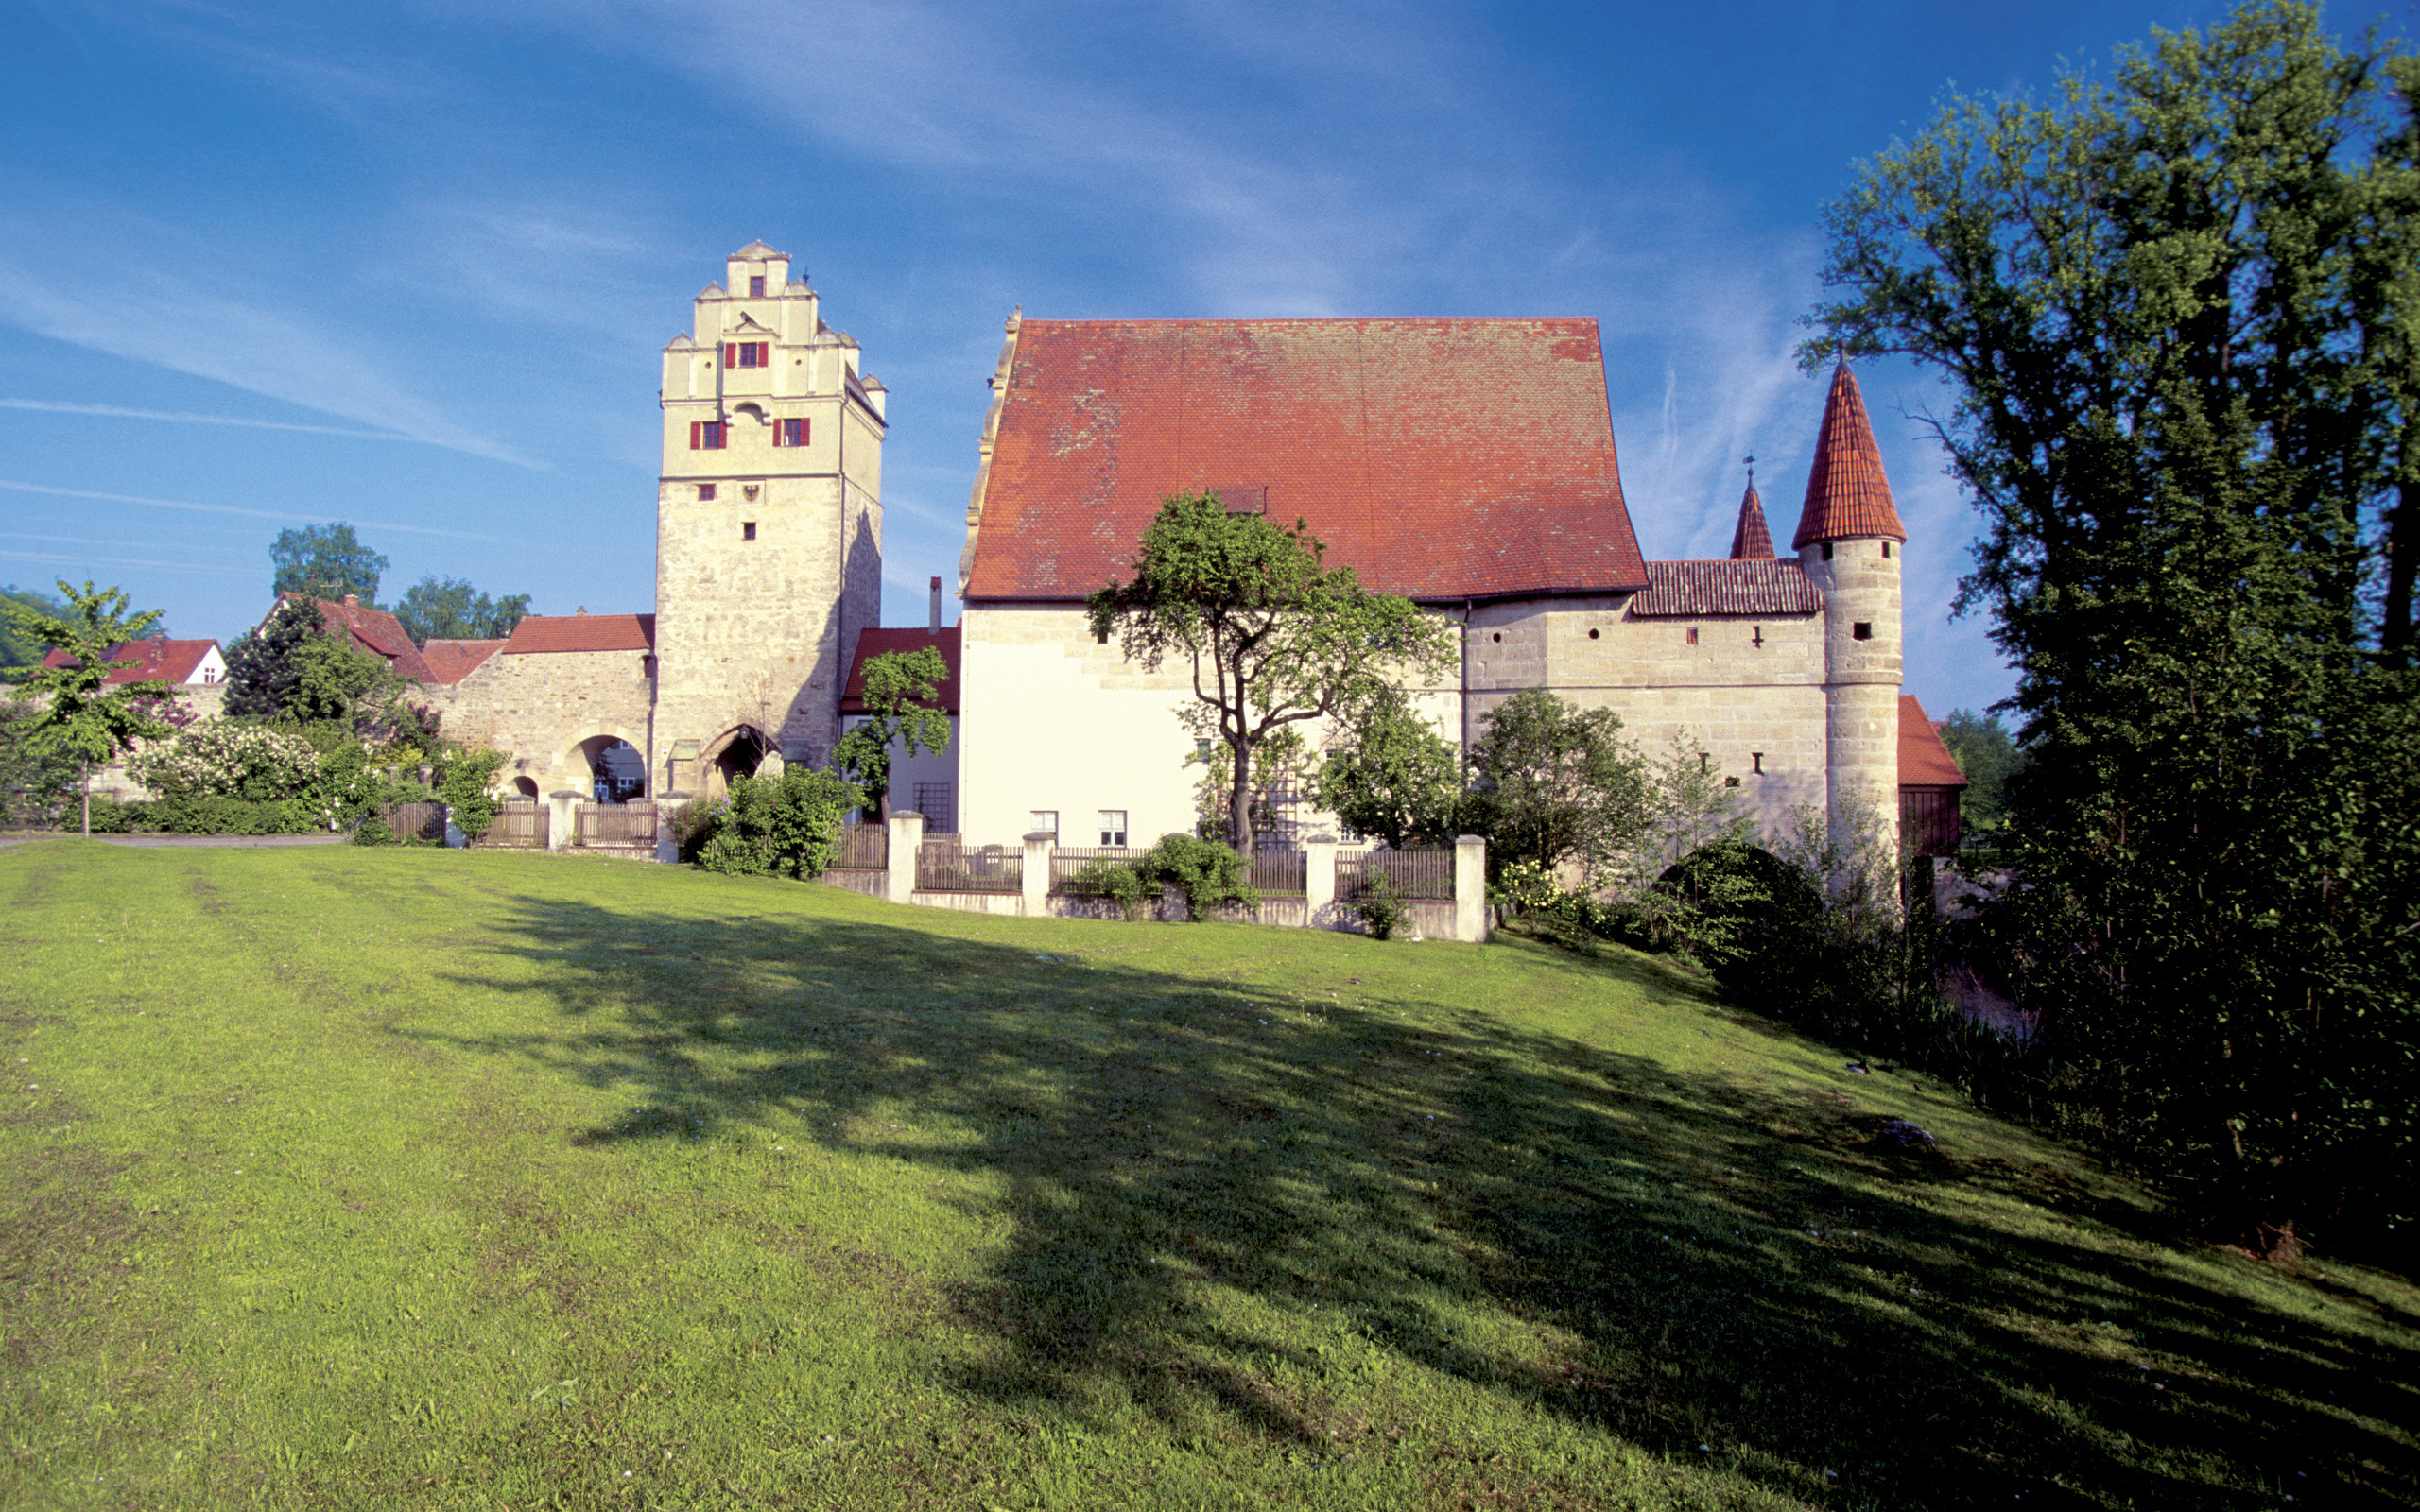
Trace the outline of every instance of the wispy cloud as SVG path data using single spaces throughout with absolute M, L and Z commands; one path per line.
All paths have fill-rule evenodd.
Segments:
M 322 523 L 324 516 L 268 511 L 243 507 L 64 488 L 9 479 L 0 479 L 0 490 L 60 497 L 210 514 L 285 522 L 313 524 Z M 350 523 L 387 531 L 495 543 L 511 543 L 508 538 L 384 521 L 361 520 Z
M 0 408 L 185 423 L 207 424 L 430 444 L 425 438 L 395 432 L 185 412 L 158 411 L 108 404 L 0 397 Z
M 20 551 L 0 549 L 0 559 L 68 567 L 124 567 L 202 575 L 256 577 L 259 570 L 201 564 L 186 560 L 170 560 Z

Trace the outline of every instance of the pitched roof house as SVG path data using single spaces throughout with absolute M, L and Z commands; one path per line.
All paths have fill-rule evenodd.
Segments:
M 104 679 L 105 686 L 154 680 L 190 686 L 213 686 L 223 680 L 227 671 L 219 644 L 216 639 L 175 640 L 160 637 L 118 644 L 110 650 L 109 661 L 133 660 L 138 664 L 111 671 Z M 54 648 L 43 658 L 43 667 L 58 668 L 75 664 L 75 659 L 62 650 Z

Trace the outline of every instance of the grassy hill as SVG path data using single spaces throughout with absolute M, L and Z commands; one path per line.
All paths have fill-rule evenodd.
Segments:
M 0 1506 L 665 1507 L 2326 1507 L 2409 1504 L 2415 1482 L 2420 1297 L 2405 1280 L 2317 1261 L 2292 1278 L 2177 1237 L 2140 1190 L 1901 1074 L 1855 1074 L 1841 1053 L 1709 1001 L 1696 980 L 1639 957 L 1587 962 L 1524 942 L 1396 944 L 1271 929 L 1010 920 L 890 907 L 832 889 L 552 857 L 406 850 L 127 850 L 65 840 L 0 851 L 0 1049 L 12 1076 L 0 1114 Z M 1881 1130 L 1895 1116 L 1932 1132 L 1938 1147 L 1904 1149 Z

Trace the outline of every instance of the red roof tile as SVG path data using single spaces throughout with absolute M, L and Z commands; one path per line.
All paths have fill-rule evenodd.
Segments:
M 839 706 L 842 714 L 865 713 L 862 699 L 865 663 L 875 656 L 931 647 L 940 651 L 948 671 L 939 689 L 939 707 L 954 716 L 958 712 L 960 634 L 957 626 L 935 631 L 925 628 L 869 628 L 860 632 Z
M 503 654 L 512 655 L 592 651 L 653 650 L 655 614 L 524 616 L 502 647 Z
M 1690 618 L 1719 615 L 1801 615 L 1816 613 L 1822 606 L 1820 593 L 1796 561 L 1769 558 L 1761 560 L 1706 560 L 1651 561 L 1645 564 L 1651 586 L 1632 599 L 1629 611 L 1633 618 Z
M 1858 387 L 1844 362 L 1836 368 L 1793 546 L 1857 537 L 1887 537 L 1905 542 L 1907 536 L 1899 519 Z
M 134 660 L 140 664 L 112 671 L 104 678 L 104 685 L 117 685 L 156 679 L 180 684 L 194 680 L 202 662 L 218 644 L 215 639 L 175 640 L 162 638 L 122 643 L 112 647 L 108 661 Z M 75 660 L 62 650 L 53 649 L 43 658 L 43 666 L 56 669 L 75 664 Z
M 1729 558 L 1735 560 L 1765 560 L 1774 558 L 1775 555 L 1770 532 L 1759 496 L 1751 480 L 1744 493 Z
M 394 674 L 421 683 L 433 680 L 422 654 L 392 613 L 350 600 L 343 602 L 316 600 L 325 633 L 383 658 Z M 298 595 L 283 592 L 279 596 L 280 604 Z
M 1935 724 L 1927 718 L 1916 696 L 1904 695 L 1899 696 L 1898 780 L 1901 786 L 1963 786 L 1969 784 L 1952 754 L 1940 737 Z
M 508 643 L 502 639 L 459 640 L 431 639 L 423 645 L 422 654 L 435 682 L 451 685 L 458 683 Z
M 964 583 L 969 599 L 1078 599 L 1125 574 L 1134 544 L 1167 495 L 1185 489 L 1256 493 L 1273 520 L 1306 519 L 1333 564 L 1353 566 L 1366 587 L 1432 601 L 1564 592 L 1629 592 L 1647 582 L 1619 481 L 1597 325 L 1589 318 L 1115 321 L 1021 321 Z

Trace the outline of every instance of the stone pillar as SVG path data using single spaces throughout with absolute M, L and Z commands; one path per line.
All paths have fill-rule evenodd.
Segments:
M 1311 928 L 1339 928 L 1335 908 L 1337 840 L 1332 834 L 1319 833 L 1305 838 L 1305 924 Z
M 1051 857 L 1058 837 L 1055 832 L 1034 832 L 1023 835 L 1022 893 L 1022 913 L 1027 918 L 1047 918 Z
M 1479 835 L 1461 835 L 1456 842 L 1454 893 L 1455 910 L 1454 939 L 1466 942 L 1485 942 L 1490 935 L 1486 892 L 1486 841 Z
M 892 814 L 888 822 L 888 874 L 886 894 L 888 901 L 904 905 L 911 902 L 917 873 L 917 861 L 924 836 L 925 816 L 914 811 L 899 811 Z
M 569 849 L 576 834 L 576 819 L 577 806 L 584 795 L 576 790 L 564 789 L 547 795 L 549 809 L 548 850 L 561 850 Z

